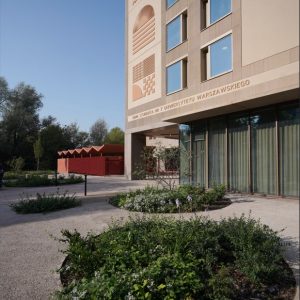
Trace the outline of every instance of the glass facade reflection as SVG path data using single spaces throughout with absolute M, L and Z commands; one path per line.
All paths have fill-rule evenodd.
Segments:
M 210 24 L 215 22 L 225 16 L 231 12 L 231 0 L 210 0 Z
M 241 192 L 277 195 L 299 197 L 300 183 L 300 111 L 299 102 L 286 105 L 277 105 L 270 108 L 247 112 L 239 115 L 229 115 L 193 122 L 188 125 L 180 126 L 180 146 L 185 150 L 190 149 L 189 163 L 182 154 L 181 159 L 181 165 L 189 165 L 189 175 L 181 176 L 181 182 L 196 184 L 207 188 L 219 184 L 224 184 L 232 191 Z
M 191 144 L 190 139 L 191 129 L 189 125 L 185 124 L 181 124 L 179 127 L 180 137 L 180 183 L 183 184 L 188 184 L 190 181 L 190 174 L 191 168 L 190 170 L 191 154 Z
M 181 27 L 182 23 L 181 16 L 179 16 L 173 20 L 169 23 L 167 25 L 167 33 L 166 31 L 167 37 L 167 51 L 168 51 L 173 48 L 180 44 L 182 41 L 182 31 Z
M 213 77 L 218 75 L 232 70 L 232 39 L 231 34 L 219 40 L 209 46 L 210 64 L 210 72 L 209 77 Z
M 167 94 L 175 92 L 181 89 L 182 89 L 182 62 L 180 61 L 168 67 L 167 68 Z
M 179 0 L 168 0 L 166 1 L 167 5 L 167 8 L 171 7 L 171 6 L 177 2 Z

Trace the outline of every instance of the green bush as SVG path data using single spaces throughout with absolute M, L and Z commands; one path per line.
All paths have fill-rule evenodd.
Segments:
M 66 192 L 60 195 L 58 190 L 57 193 L 50 194 L 46 195 L 45 193 L 41 194 L 37 193 L 35 199 L 33 199 L 27 195 L 21 195 L 21 198 L 19 202 L 10 204 L 10 206 L 15 212 L 20 214 L 39 213 L 43 213 L 75 207 L 81 205 L 81 201 L 76 199 L 75 194 L 70 195 Z
M 11 171 L 6 171 L 3 178 L 4 180 L 8 180 L 24 178 L 27 176 L 34 175 L 54 175 L 55 173 L 54 171 L 50 170 L 29 171 L 28 171 L 29 170 L 25 171 L 21 171 L 17 172 Z
M 47 186 L 62 185 L 69 184 L 73 184 L 80 183 L 84 181 L 82 177 L 80 176 L 71 175 L 67 178 L 66 178 L 62 176 L 58 177 L 57 183 L 54 177 L 50 178 L 46 175 L 27 174 L 26 176 L 21 176 L 18 178 L 14 180 L 7 180 L 4 182 L 5 186 L 10 187 L 28 187 Z
M 161 189 L 150 187 L 146 187 L 145 189 L 127 193 L 123 193 L 111 198 L 110 203 L 116 206 L 133 211 L 152 213 L 166 213 L 187 212 L 200 211 L 209 208 L 210 205 L 218 204 L 218 201 L 223 200 L 226 190 L 224 186 L 217 186 L 210 190 L 206 191 L 202 188 L 196 186 L 184 185 L 171 190 L 167 189 Z
M 289 287 L 293 285 L 292 275 L 286 273 L 281 252 L 280 240 L 276 233 L 269 228 L 252 219 L 243 216 L 239 218 L 224 219 L 220 222 L 198 217 L 190 220 L 180 220 L 160 218 L 153 218 L 131 219 L 124 224 L 116 223 L 100 235 L 89 234 L 84 238 L 77 232 L 62 231 L 63 240 L 67 245 L 65 252 L 67 259 L 59 271 L 65 287 L 55 295 L 61 299 L 132 299 L 245 299 L 255 298 L 256 292 L 265 293 L 266 299 L 270 299 L 270 294 L 267 287 L 268 282 L 279 285 L 289 280 Z

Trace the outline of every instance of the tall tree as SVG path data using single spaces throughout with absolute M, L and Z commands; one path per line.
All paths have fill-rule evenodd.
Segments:
M 90 144 L 89 138 L 89 134 L 88 133 L 83 131 L 79 131 L 79 127 L 77 123 L 70 123 L 72 124 L 66 126 L 63 128 L 66 141 L 68 141 L 68 148 L 72 149 L 73 148 L 79 148 L 87 146 Z
M 117 127 L 115 127 L 111 129 L 107 135 L 105 141 L 105 143 L 110 144 L 124 144 L 124 132 L 121 128 Z
M 9 94 L 9 90 L 7 82 L 3 77 L 0 77 L 0 117 L 3 112 L 4 109 L 7 102 L 7 101 Z
M 91 126 L 90 131 L 90 140 L 93 146 L 94 145 L 102 145 L 104 142 L 107 135 L 108 130 L 107 128 L 107 124 L 104 119 L 99 119 Z
M 6 144 L 6 149 L 10 157 L 23 157 L 25 161 L 25 167 L 32 168 L 34 164 L 33 143 L 37 138 L 39 127 L 39 117 L 38 112 L 42 105 L 42 95 L 37 92 L 34 87 L 21 83 L 11 90 L 10 90 L 5 103 L 5 108 L 2 115 L 1 130 L 1 136 L 5 138 L 1 142 Z
M 51 124 L 40 131 L 41 140 L 44 150 L 43 156 L 40 164 L 42 169 L 56 169 L 57 159 L 57 153 L 58 151 L 68 149 L 69 142 L 65 140 L 64 132 L 63 128 L 57 123 L 53 124 Z
M 50 125 L 56 124 L 56 118 L 50 115 L 47 115 L 49 116 L 43 118 L 40 122 L 41 128 L 44 128 Z
M 38 137 L 38 138 L 33 145 L 34 150 L 34 154 L 37 164 L 37 170 L 39 170 L 40 163 L 40 159 L 42 158 L 44 151 L 41 140 L 41 138 L 40 133 Z

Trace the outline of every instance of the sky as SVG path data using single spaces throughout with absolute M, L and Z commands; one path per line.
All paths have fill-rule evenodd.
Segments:
M 117 126 L 124 129 L 124 17 L 124 0 L 0 0 L 0 75 L 6 79 L 11 89 L 21 82 L 31 85 L 43 96 L 43 107 L 40 112 L 41 118 L 50 115 L 55 116 L 60 124 L 67 125 L 73 122 L 77 122 L 81 130 L 88 131 L 92 124 L 99 118 L 105 119 L 109 128 Z

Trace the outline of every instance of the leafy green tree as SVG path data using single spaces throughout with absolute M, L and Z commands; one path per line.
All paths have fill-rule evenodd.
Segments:
M 50 115 L 47 115 L 49 116 L 43 118 L 40 122 L 41 128 L 44 128 L 50 125 L 56 124 L 56 120 L 57 122 L 56 118 Z
M 115 127 L 110 130 L 105 139 L 105 143 L 110 144 L 124 144 L 124 132 L 121 128 L 117 127 Z
M 41 136 L 39 135 L 37 140 L 36 141 L 33 145 L 35 158 L 37 163 L 37 170 L 39 170 L 40 160 L 43 155 L 44 151 L 41 140 Z
M 4 157 L 9 160 L 13 157 L 22 157 L 25 161 L 25 167 L 30 168 L 34 167 L 34 155 L 32 146 L 37 137 L 39 129 L 39 117 L 38 112 L 42 105 L 42 95 L 38 93 L 34 87 L 21 83 L 13 89 L 9 91 L 5 101 L 5 106 L 2 115 L 2 120 L 0 126 L 1 145 L 5 145 L 5 150 Z
M 46 169 L 56 169 L 57 165 L 57 151 L 64 150 L 69 148 L 69 142 L 65 140 L 64 129 L 57 123 L 55 124 L 51 124 L 40 131 L 41 140 L 44 150 L 43 156 L 40 163 L 41 168 Z
M 90 131 L 90 141 L 92 145 L 96 145 L 96 146 L 104 144 L 105 139 L 107 135 L 108 130 L 107 128 L 107 124 L 104 119 L 99 119 L 91 126 Z
M 90 143 L 89 139 L 89 135 L 87 132 L 81 131 L 80 132 L 79 127 L 77 123 L 71 123 L 71 124 L 64 127 L 63 129 L 66 141 L 68 141 L 68 148 L 79 148 L 88 146 Z
M 0 114 L 2 113 L 4 109 L 8 98 L 9 92 L 9 90 L 7 82 L 3 77 L 0 77 Z

